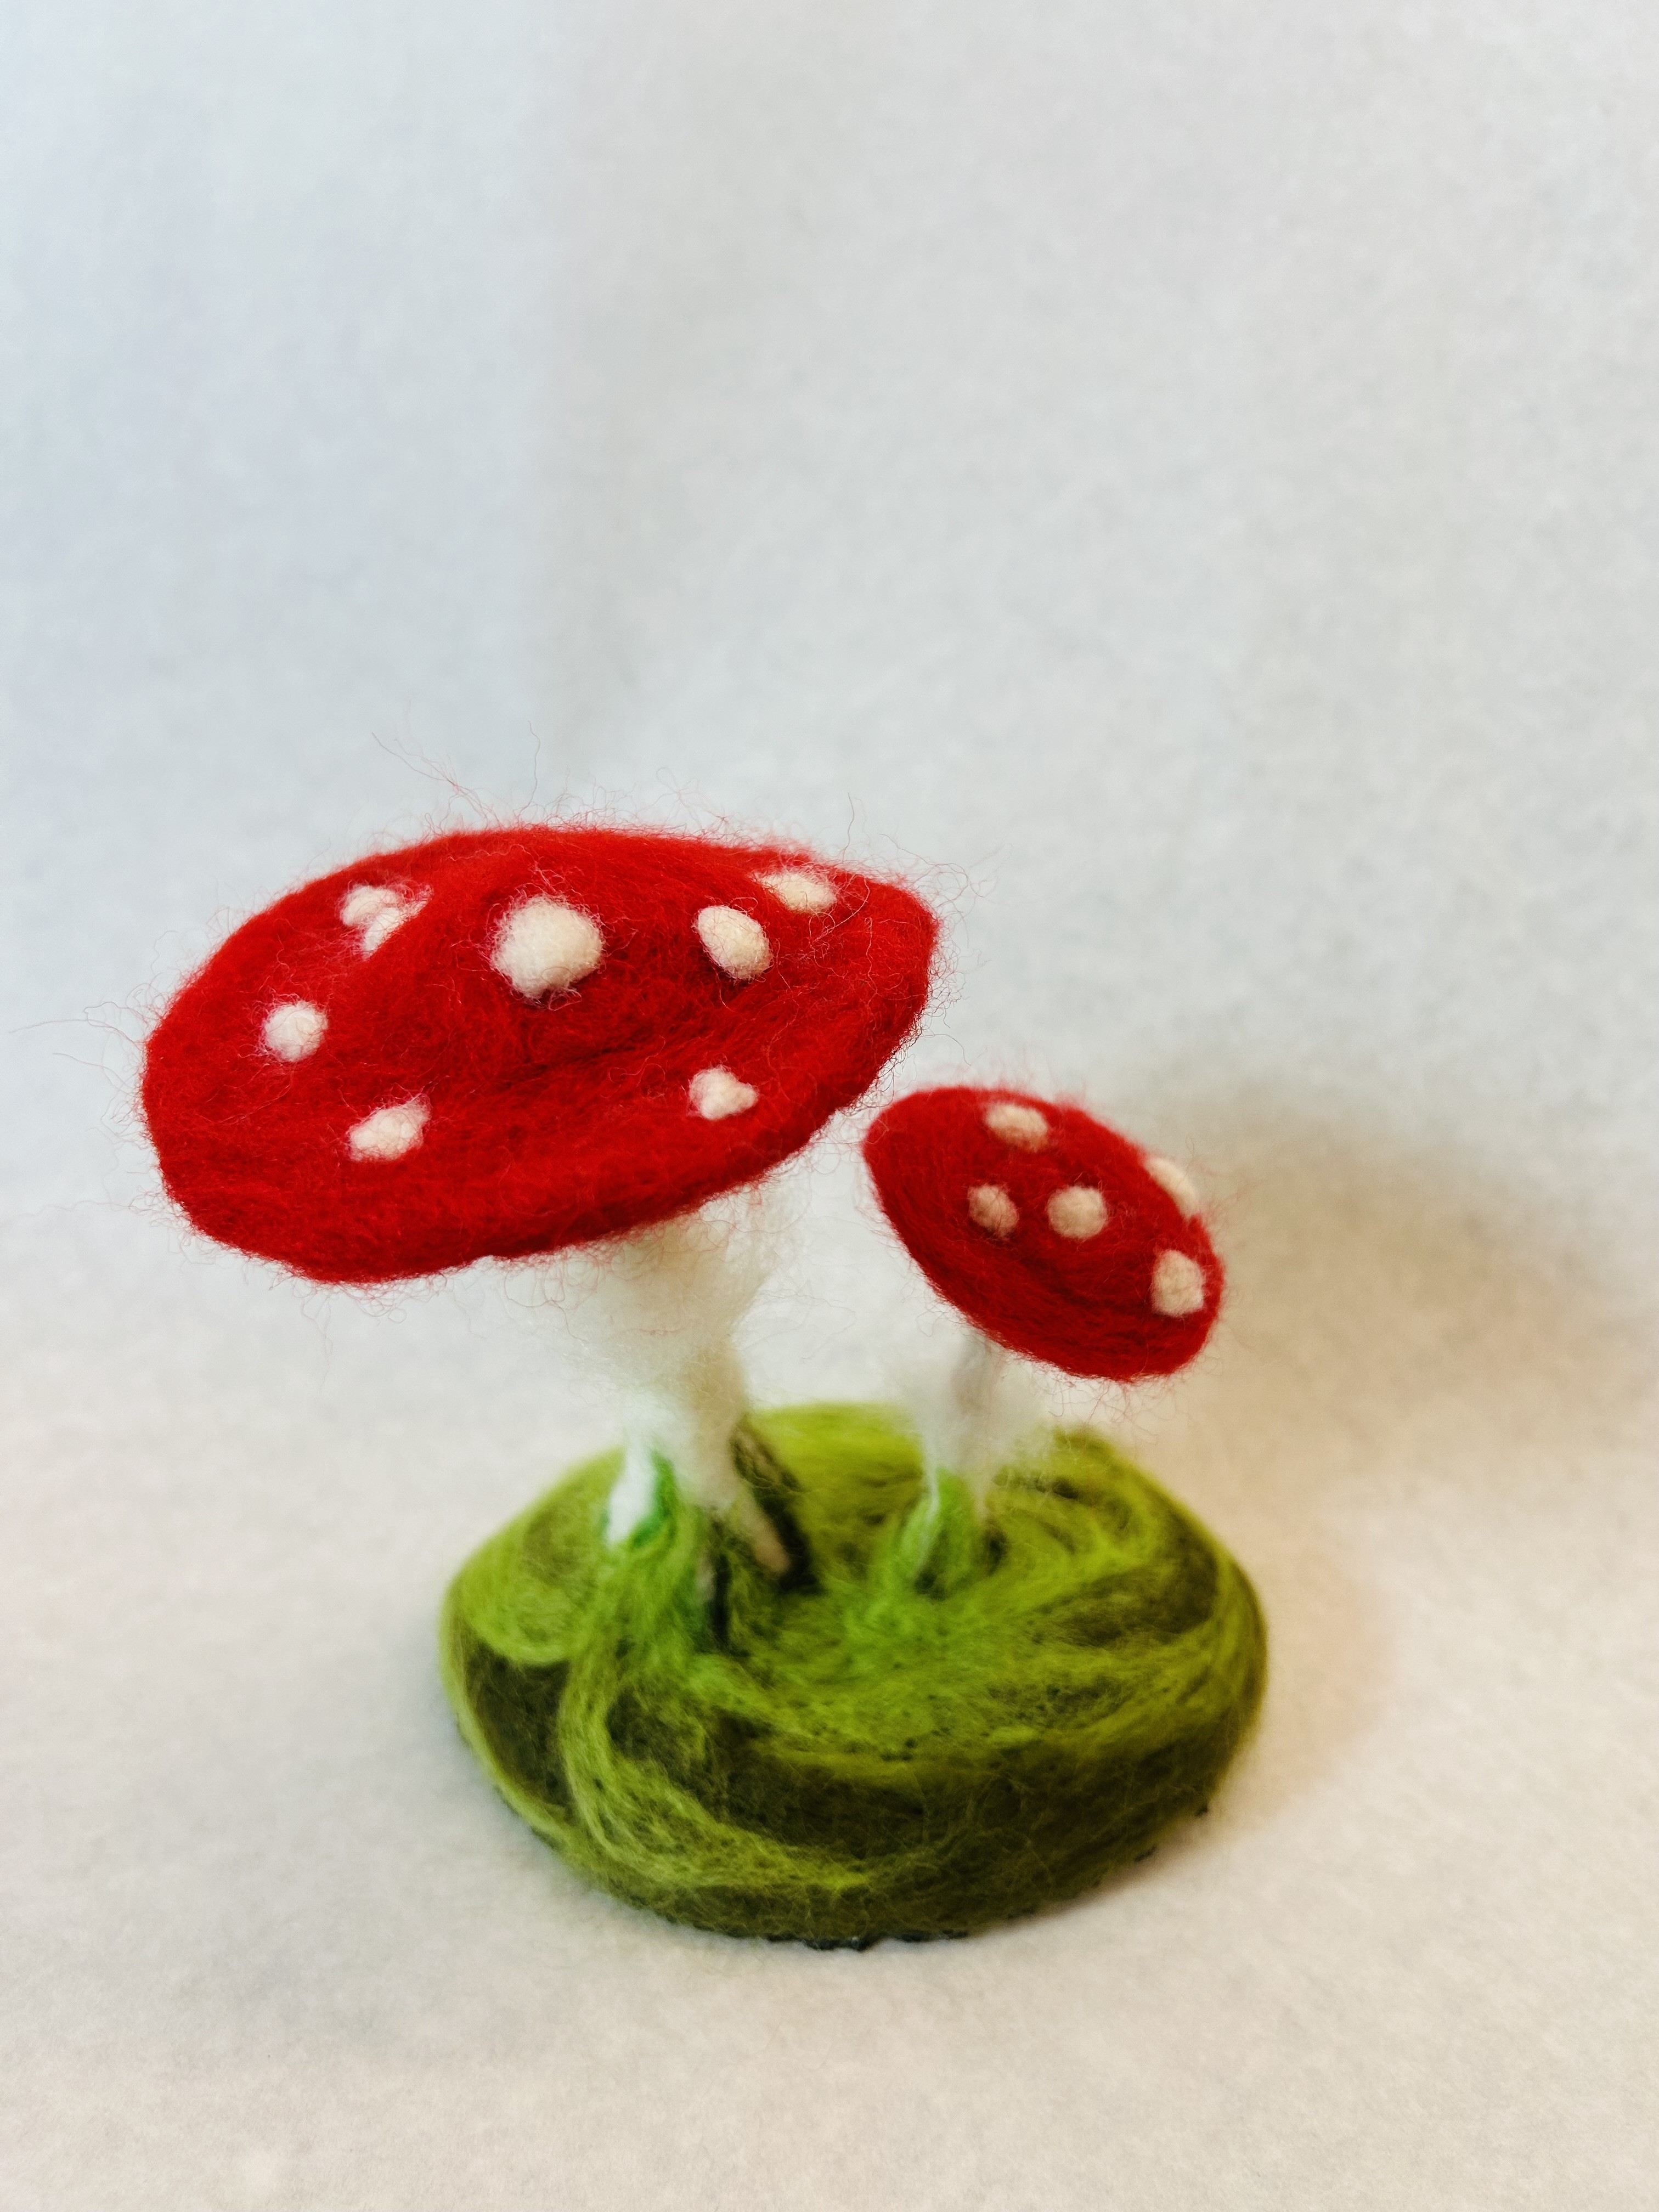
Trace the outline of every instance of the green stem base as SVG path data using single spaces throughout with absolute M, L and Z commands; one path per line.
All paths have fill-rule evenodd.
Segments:
M 791 1550 L 792 1571 L 779 1582 L 757 1567 L 740 1540 L 661 1484 L 654 1513 L 621 1547 L 606 1547 L 603 1518 L 619 1454 L 582 1465 L 478 1551 L 450 1588 L 441 1625 L 443 1677 L 464 1735 L 507 1803 L 599 1887 L 674 1920 L 724 1932 L 835 1945 L 959 1935 L 1085 1892 L 1205 1807 L 1256 1713 L 1267 1672 L 1265 1624 L 1245 1575 L 1194 1517 L 1095 1433 L 1057 1431 L 992 1486 L 982 1516 L 951 1480 L 929 1512 L 915 1442 L 893 1413 L 874 1406 L 817 1405 L 752 1416 L 740 1442 L 745 1472 Z

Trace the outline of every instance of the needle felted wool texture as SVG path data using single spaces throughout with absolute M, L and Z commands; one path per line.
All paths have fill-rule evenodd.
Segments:
M 1248 1579 L 1200 1523 L 1096 1434 L 1051 1433 L 992 1486 L 982 1521 L 957 1483 L 929 1510 L 912 1434 L 882 1407 L 819 1405 L 751 1416 L 738 1443 L 750 1484 L 790 1544 L 793 1571 L 781 1582 L 757 1568 L 742 1543 L 678 1496 L 665 1467 L 655 1511 L 623 1547 L 606 1547 L 604 1515 L 618 1455 L 582 1466 L 480 1549 L 452 1585 L 441 1628 L 443 1675 L 465 1735 L 506 1800 L 590 1881 L 668 1917 L 727 1933 L 839 1944 L 961 1934 L 1084 1892 L 1205 1807 L 1255 1714 L 1266 1674 L 1265 1628 Z
M 917 1019 L 927 995 L 938 927 L 929 910 L 903 886 L 828 865 L 798 850 L 578 824 L 459 833 L 372 857 L 299 889 L 240 927 L 176 996 L 149 1039 L 142 1101 L 169 1195 L 210 1236 L 321 1281 L 373 1282 L 581 1244 L 665 1218 L 766 1173 L 864 1092 Z
M 894 1229 L 936 1290 L 994 1342 L 1079 1376 L 1128 1381 L 1170 1373 L 1197 1354 L 1215 1322 L 1224 1289 L 1224 1273 L 1182 1173 L 1073 1106 L 1010 1091 L 946 1086 L 909 1093 L 885 1109 L 866 1133 L 864 1152 L 881 1205 Z

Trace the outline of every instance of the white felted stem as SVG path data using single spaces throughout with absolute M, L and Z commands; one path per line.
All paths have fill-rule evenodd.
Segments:
M 1040 1423 L 1042 1410 L 1034 1376 L 1028 1364 L 975 1329 L 969 1328 L 952 1372 L 921 1409 L 925 1462 L 925 1512 L 930 1520 L 937 1508 L 940 1475 L 947 1473 L 961 1479 L 981 1509 L 991 1482 Z
M 1010 1353 L 975 1328 L 968 1331 L 952 1374 L 950 1409 L 953 1432 L 949 1465 L 969 1486 L 979 1504 L 997 1467 L 995 1413 L 1001 1385 L 1010 1364 Z M 930 1471 L 930 1481 L 936 1489 L 937 1471 Z
M 788 1566 L 787 1554 L 772 1524 L 742 1478 L 733 1456 L 732 1437 L 747 1406 L 744 1377 L 731 1334 L 767 1273 L 769 1254 L 763 1235 L 735 1235 L 727 1224 L 706 1213 L 684 1216 L 599 1249 L 585 1259 L 583 1294 L 568 1315 L 574 1333 L 622 1384 L 624 1464 L 609 1499 L 606 1528 L 611 1543 L 623 1541 L 648 1515 L 655 1496 L 658 1460 L 666 1463 L 683 1497 L 721 1516 L 740 1532 L 762 1565 L 779 1574 Z
M 678 1486 L 688 1499 L 714 1512 L 731 1509 L 743 1487 L 731 1454 L 731 1437 L 745 1408 L 746 1395 L 741 1365 L 730 1343 L 706 1348 L 683 1368 L 628 1387 L 623 1392 L 624 1468 L 610 1500 L 607 1530 L 612 1542 L 627 1536 L 648 1511 L 654 1487 L 655 1458 L 660 1456 L 671 1464 Z
M 981 1457 L 978 1447 L 984 1438 L 998 1395 L 998 1387 L 1009 1365 L 1010 1353 L 976 1330 L 970 1329 L 960 1352 L 952 1379 L 956 1408 L 963 1438 L 964 1474 Z

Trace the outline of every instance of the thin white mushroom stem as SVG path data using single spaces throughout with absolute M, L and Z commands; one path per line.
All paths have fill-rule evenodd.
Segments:
M 977 1434 L 996 1400 L 999 1382 L 1008 1367 L 1012 1354 L 1003 1346 L 971 1327 L 967 1329 L 952 1376 L 952 1398 L 966 1433 Z
M 963 1482 L 980 1510 L 994 1479 L 1041 1419 L 1041 1407 L 1030 1365 L 971 1326 L 967 1327 L 955 1364 L 928 1407 L 923 1423 L 925 1468 L 924 1514 L 930 1522 L 938 1510 L 940 1477 L 948 1473 Z
M 625 1389 L 623 1397 L 624 1450 L 623 1468 L 608 1502 L 606 1531 L 611 1543 L 621 1542 L 647 1517 L 654 1502 L 659 1462 L 667 1464 L 681 1495 L 706 1510 L 724 1515 L 743 1534 L 759 1559 L 774 1572 L 782 1572 L 789 1562 L 775 1530 L 738 1471 L 732 1439 L 747 1409 L 747 1393 L 741 1364 L 731 1342 L 706 1346 L 682 1368 Z
M 606 1537 L 619 1544 L 647 1518 L 655 1500 L 659 1462 L 666 1464 L 683 1498 L 722 1517 L 742 1534 L 762 1565 L 775 1574 L 786 1571 L 789 1557 L 772 1523 L 744 1480 L 734 1455 L 733 1437 L 747 1409 L 747 1388 L 732 1333 L 770 1269 L 770 1239 L 756 1219 L 737 1224 L 707 1211 L 682 1216 L 597 1249 L 569 1273 L 578 1296 L 568 1312 L 573 1334 L 621 1385 L 624 1435 L 623 1465 L 607 1505 Z

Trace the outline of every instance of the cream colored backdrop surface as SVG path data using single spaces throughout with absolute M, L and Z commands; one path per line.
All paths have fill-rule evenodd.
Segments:
M 1659 18 L 1632 0 L 931 3 L 292 0 L 286 7 L 15 0 L 0 33 L 0 638 L 7 766 L 0 1758 L 0 2197 L 27 2212 L 249 2206 L 450 2212 L 1633 2212 L 1653 2201 L 1655 1077 L 1659 555 Z M 732 819 L 926 873 L 951 916 L 955 980 L 905 1071 L 1061 1086 L 1199 1170 L 1233 1270 L 1225 1328 L 1187 1383 L 1103 1412 L 1251 1567 L 1272 1616 L 1276 1672 L 1261 1737 L 1209 1821 L 1092 1901 L 967 1943 L 829 1956 L 668 1929 L 581 1890 L 488 1793 L 437 1692 L 430 1628 L 445 1576 L 474 1542 L 610 1427 L 603 1395 L 492 1274 L 376 1303 L 302 1293 L 167 1222 L 125 1103 L 146 1012 L 234 918 L 377 839 L 493 810 L 600 805 L 668 823 Z M 798 1182 L 794 1255 L 745 1340 L 759 1396 L 873 1393 L 947 1353 L 949 1328 L 880 1236 L 845 1142 Z

